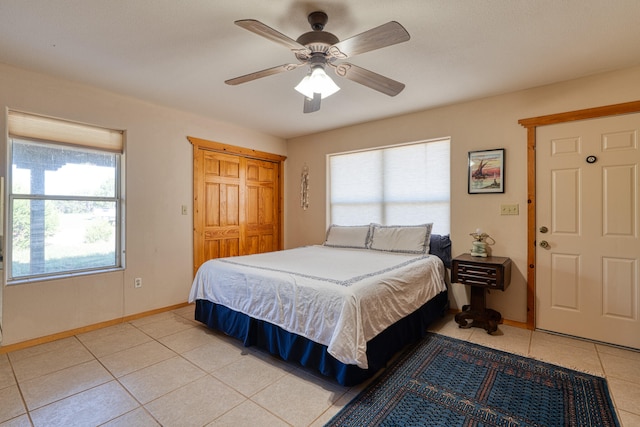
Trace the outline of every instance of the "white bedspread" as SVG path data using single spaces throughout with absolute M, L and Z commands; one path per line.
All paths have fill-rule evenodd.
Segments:
M 363 249 L 346 249 L 321 246 L 310 246 L 300 248 L 254 255 L 210 260 L 203 264 L 196 274 L 189 297 L 190 302 L 200 299 L 208 300 L 261 320 L 267 321 L 282 328 L 327 346 L 329 353 L 341 362 L 367 369 L 366 342 L 395 322 L 416 310 L 433 297 L 446 289 L 444 267 L 441 260 L 433 255 L 403 255 Z

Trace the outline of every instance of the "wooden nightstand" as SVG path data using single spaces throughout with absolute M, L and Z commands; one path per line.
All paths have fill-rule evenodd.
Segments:
M 463 254 L 452 259 L 451 282 L 471 286 L 470 305 L 464 305 L 461 312 L 456 314 L 455 319 L 460 328 L 482 327 L 490 334 L 497 330 L 497 326 L 502 318 L 500 313 L 494 310 L 486 308 L 486 289 L 505 290 L 510 283 L 511 275 L 511 258 L 494 256 L 484 257 L 476 257 L 469 254 Z

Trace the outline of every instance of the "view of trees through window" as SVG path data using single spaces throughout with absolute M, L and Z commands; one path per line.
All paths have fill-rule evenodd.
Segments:
M 11 209 L 10 272 L 13 279 L 37 276 L 119 266 L 118 235 L 120 228 L 118 224 L 119 193 L 118 188 L 119 154 L 50 143 L 12 139 L 12 164 L 10 196 Z

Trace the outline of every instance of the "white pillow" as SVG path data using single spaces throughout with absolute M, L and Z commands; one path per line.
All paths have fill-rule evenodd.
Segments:
M 357 248 L 365 249 L 368 247 L 370 231 L 370 225 L 354 226 L 347 226 L 331 225 L 328 230 L 324 244 L 325 246 L 334 247 Z
M 429 252 L 429 245 L 431 232 L 433 224 L 428 222 L 428 224 L 405 226 L 391 226 L 373 225 L 370 248 L 374 250 L 402 253 L 420 254 Z

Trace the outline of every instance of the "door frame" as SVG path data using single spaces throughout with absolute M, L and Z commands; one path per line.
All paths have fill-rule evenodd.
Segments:
M 527 129 L 527 318 L 526 327 L 531 330 L 535 329 L 536 263 L 536 155 L 536 127 L 581 120 L 585 120 L 640 112 L 640 101 L 629 102 L 547 115 L 528 118 L 519 120 L 518 123 Z

